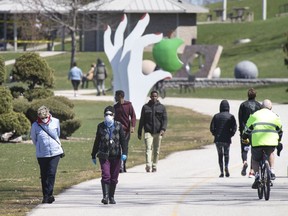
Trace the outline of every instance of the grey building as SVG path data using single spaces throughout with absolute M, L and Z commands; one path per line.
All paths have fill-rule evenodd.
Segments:
M 197 39 L 197 13 L 208 13 L 209 10 L 200 6 L 193 5 L 188 2 L 177 0 L 119 0 L 105 1 L 99 1 L 88 4 L 82 11 L 85 15 L 82 30 L 83 28 L 83 51 L 103 51 L 103 35 L 107 25 L 111 26 L 112 32 L 112 36 L 116 29 L 124 14 L 127 14 L 128 22 L 125 34 L 128 35 L 145 13 L 149 13 L 150 17 L 150 22 L 143 34 L 162 32 L 164 37 L 178 37 L 184 40 L 185 45 L 191 45 L 193 41 Z

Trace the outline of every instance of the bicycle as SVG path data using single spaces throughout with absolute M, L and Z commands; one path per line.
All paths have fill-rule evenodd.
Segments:
M 261 162 L 260 160 L 259 169 L 259 179 L 257 191 L 258 191 L 258 195 L 259 199 L 262 199 L 264 194 L 265 200 L 269 200 L 270 196 L 271 185 L 272 187 L 273 185 L 273 184 L 271 180 L 271 171 L 269 163 L 267 154 L 263 151 L 263 156 Z

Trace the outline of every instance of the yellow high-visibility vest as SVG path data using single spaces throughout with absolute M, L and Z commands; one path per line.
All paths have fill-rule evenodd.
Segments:
M 277 146 L 279 141 L 279 135 L 277 129 L 281 129 L 282 131 L 282 125 L 279 116 L 269 109 L 264 108 L 262 109 L 257 111 L 249 117 L 246 124 L 245 131 L 249 130 L 249 129 L 252 124 L 253 128 L 251 135 L 251 140 L 250 140 L 252 147 L 265 146 Z

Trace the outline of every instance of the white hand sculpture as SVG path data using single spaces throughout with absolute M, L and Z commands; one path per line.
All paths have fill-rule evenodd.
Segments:
M 172 78 L 171 73 L 161 70 L 155 71 L 147 75 L 142 73 L 142 64 L 144 48 L 148 45 L 162 41 L 163 35 L 161 34 L 149 34 L 142 36 L 150 20 L 149 14 L 145 14 L 141 20 L 140 19 L 132 32 L 124 39 L 124 34 L 127 24 L 127 19 L 126 14 L 116 30 L 113 44 L 111 40 L 111 29 L 109 25 L 104 34 L 104 50 L 110 62 L 113 72 L 113 91 L 122 90 L 125 92 L 125 99 L 131 101 L 135 110 L 136 116 L 139 119 L 142 107 L 146 100 L 147 95 L 154 84 L 160 80 L 167 78 Z

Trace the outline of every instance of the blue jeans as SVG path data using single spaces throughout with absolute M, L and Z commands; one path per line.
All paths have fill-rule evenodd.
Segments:
M 56 175 L 58 164 L 60 159 L 60 155 L 58 156 L 43 158 L 37 158 L 40 168 L 41 180 L 43 197 L 48 197 L 53 195 L 54 186 Z

